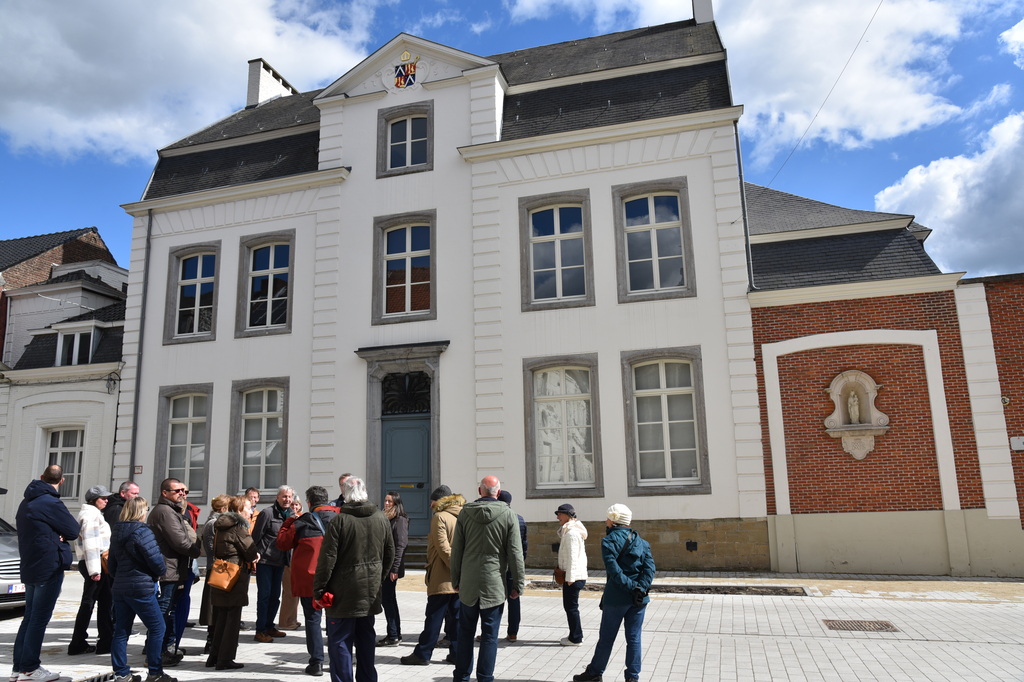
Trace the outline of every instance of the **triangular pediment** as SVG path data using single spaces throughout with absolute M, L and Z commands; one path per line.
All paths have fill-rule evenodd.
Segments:
M 420 88 L 426 83 L 440 81 L 461 76 L 465 71 L 496 64 L 491 60 L 407 34 L 402 33 L 377 50 L 321 92 L 315 100 L 322 100 L 341 95 L 351 97 L 385 91 L 395 92 Z

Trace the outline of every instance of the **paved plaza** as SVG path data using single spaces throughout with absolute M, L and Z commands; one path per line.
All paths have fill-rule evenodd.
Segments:
M 648 682 L 788 680 L 857 681 L 882 680 L 979 681 L 1024 680 L 1024 583 L 1018 580 L 788 574 L 680 573 L 659 575 L 656 584 L 670 589 L 691 591 L 653 593 L 644 628 L 643 681 Z M 567 633 L 559 592 L 531 588 L 523 598 L 523 622 L 517 643 L 500 642 L 495 676 L 497 680 L 566 682 L 583 669 L 592 654 L 600 618 L 599 592 L 584 593 L 580 603 L 586 638 L 581 647 L 561 647 L 557 641 Z M 307 661 L 301 629 L 271 644 L 254 643 L 251 632 L 243 632 L 237 660 L 246 664 L 243 670 L 223 672 L 205 668 L 201 653 L 207 630 L 199 627 L 187 630 L 181 645 L 191 654 L 169 672 L 182 681 L 243 679 L 257 682 L 312 679 L 302 673 Z M 410 653 L 420 630 L 425 599 L 421 571 L 410 571 L 399 587 L 404 641 L 401 646 L 377 649 L 377 670 L 381 681 L 436 682 L 451 679 L 452 667 L 443 662 L 444 651 L 435 651 L 434 662 L 424 667 L 399 665 L 399 657 Z M 70 680 L 99 680 L 110 672 L 108 657 L 65 655 L 83 582 L 77 572 L 69 573 L 43 648 L 43 665 Z M 7 674 L 20 614 L 0 611 L 0 672 Z M 623 680 L 624 643 L 620 635 L 604 680 Z M 129 639 L 129 658 L 134 670 L 144 672 L 143 633 Z M 749 592 L 793 587 L 789 596 L 754 595 Z M 833 627 L 877 628 L 891 625 L 893 631 L 830 629 L 825 621 L 841 621 Z M 243 618 L 251 622 L 255 615 L 255 583 Z M 192 619 L 197 618 L 201 585 L 193 589 Z M 691 593 L 709 586 L 733 594 Z M 549 580 L 549 575 L 535 572 L 530 578 L 540 584 Z M 383 632 L 383 615 L 378 617 L 378 634 Z

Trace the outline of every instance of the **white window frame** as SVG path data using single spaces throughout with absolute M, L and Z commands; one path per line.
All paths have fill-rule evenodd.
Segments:
M 704 402 L 701 353 L 699 347 L 680 347 L 639 351 L 626 351 L 621 354 L 625 405 L 627 480 L 628 494 L 632 496 L 675 494 L 710 494 L 711 488 L 707 439 L 706 412 Z M 698 476 L 692 476 L 652 479 L 642 479 L 640 472 L 639 431 L 640 424 L 637 410 L 637 397 L 662 396 L 662 410 L 663 446 L 666 459 L 666 472 L 669 472 L 671 447 L 668 438 L 670 423 L 667 417 L 666 405 L 668 394 L 689 394 L 693 396 L 694 425 Z M 660 389 L 637 390 L 634 373 L 637 367 L 659 364 L 659 377 L 664 378 L 664 363 L 681 363 L 690 365 L 691 388 L 669 388 L 662 385 Z
M 164 345 L 210 341 L 215 340 L 218 315 L 220 287 L 221 242 L 218 240 L 199 244 L 192 244 L 173 249 L 169 253 L 163 341 Z M 182 310 L 180 306 L 180 295 L 182 287 L 194 283 L 197 287 L 195 314 L 193 321 L 193 330 L 198 326 L 198 312 L 201 308 L 199 290 L 202 283 L 212 282 L 213 286 L 213 300 L 210 318 L 210 330 L 185 333 L 178 333 L 178 321 Z M 201 259 L 197 272 L 200 276 L 193 280 L 181 280 L 181 271 L 184 263 L 187 258 L 212 256 L 214 260 L 214 274 L 210 277 L 201 277 Z
M 182 481 L 190 490 L 190 501 L 196 504 L 203 504 L 207 501 L 211 459 L 211 430 L 213 411 L 213 383 L 195 383 L 160 387 L 160 400 L 158 410 L 154 465 L 155 470 L 161 472 L 161 478 L 174 477 Z M 206 422 L 205 439 L 200 443 L 193 443 L 192 435 L 193 431 L 189 429 L 189 449 L 195 445 L 202 445 L 204 456 L 202 474 L 192 473 L 198 468 L 189 466 L 191 459 L 191 452 L 187 457 L 184 477 L 179 474 L 180 468 L 171 473 L 170 456 L 172 425 L 176 423 L 195 423 L 199 421 Z M 206 401 L 206 414 L 201 420 L 193 416 L 183 419 L 174 418 L 172 409 L 174 400 L 186 397 L 203 397 Z
M 604 494 L 601 447 L 599 397 L 596 354 L 583 354 L 524 360 L 524 399 L 527 489 L 527 498 L 560 498 L 569 495 L 580 497 L 600 497 Z M 563 476 L 568 471 L 567 458 L 572 456 L 565 441 L 569 428 L 565 416 L 565 405 L 569 400 L 588 400 L 590 407 L 591 452 L 575 455 L 582 457 L 588 455 L 592 457 L 594 481 L 565 481 L 559 482 L 541 481 L 540 470 L 545 454 L 540 451 L 539 437 L 542 425 L 538 424 L 538 404 L 561 404 L 562 424 L 557 428 L 562 431 L 562 466 Z M 556 370 L 563 372 L 568 369 L 589 372 L 590 393 L 577 393 L 538 397 L 535 390 L 538 373 Z
M 377 139 L 377 179 L 421 172 L 432 171 L 434 167 L 434 104 L 432 99 L 382 109 L 378 111 Z M 426 159 L 424 163 L 391 166 L 392 131 L 391 124 L 404 120 L 409 121 L 407 128 L 409 135 L 406 141 L 406 159 L 411 162 L 412 125 L 411 120 L 420 118 L 426 120 Z
M 595 304 L 591 212 L 589 190 L 584 189 L 519 198 L 521 284 L 521 308 L 524 312 L 529 311 L 591 306 Z M 533 244 L 552 241 L 560 245 L 564 239 L 582 239 L 584 288 L 584 294 L 569 296 L 559 295 L 553 298 L 536 299 L 534 291 L 534 277 Z M 533 237 L 532 230 L 533 215 L 542 211 L 552 209 L 556 211 L 564 207 L 580 208 L 582 220 L 582 232 L 562 235 L 557 233 L 548 237 Z M 561 265 L 560 253 L 556 245 L 557 260 L 555 270 L 558 290 L 561 290 Z
M 689 204 L 686 178 L 674 178 L 612 187 L 614 210 L 613 214 L 616 231 L 616 255 L 618 275 L 618 297 L 620 303 L 690 297 L 697 296 L 696 277 L 692 241 L 692 230 L 689 212 Z M 682 286 L 661 287 L 655 230 L 674 227 L 678 227 L 684 279 Z M 653 289 L 631 290 L 627 241 L 628 235 L 642 232 L 650 233 L 652 256 L 651 260 L 655 285 Z M 656 196 L 675 196 L 678 201 L 679 220 L 662 223 L 655 222 L 652 199 Z M 652 222 L 636 226 L 626 226 L 625 210 L 627 202 L 647 198 Z
M 251 486 L 259 488 L 262 493 L 270 494 L 287 481 L 288 469 L 287 445 L 288 441 L 289 381 L 287 377 L 238 381 L 233 382 L 232 392 L 231 427 L 229 471 L 229 484 L 234 483 L 239 491 Z M 257 468 L 244 462 L 244 449 L 246 444 L 258 441 L 246 441 L 245 424 L 247 420 L 259 420 L 261 424 L 260 447 L 261 457 L 257 485 L 245 478 L 247 468 Z M 273 411 L 246 412 L 246 397 L 260 391 L 264 396 L 262 403 L 266 405 L 266 394 L 271 391 L 279 392 L 277 409 Z M 266 465 L 269 444 L 276 444 L 274 448 L 280 450 L 281 464 Z M 269 420 L 279 420 L 280 438 L 274 439 L 267 438 Z M 268 484 L 267 470 L 268 466 L 280 467 L 280 477 Z
M 437 313 L 437 280 L 439 271 L 437 257 L 437 224 L 436 211 L 431 210 L 419 212 L 376 217 L 374 220 L 374 263 L 371 300 L 371 324 L 376 325 L 408 322 L 421 320 L 436 319 Z M 405 258 L 410 279 L 406 283 L 406 309 L 402 312 L 386 312 L 387 298 L 387 266 L 389 261 Z M 429 288 L 430 304 L 427 309 L 411 311 L 409 307 L 411 292 L 411 257 L 430 256 L 430 273 Z M 429 230 L 429 252 L 422 250 L 392 254 L 387 254 L 387 237 L 394 229 L 409 228 L 414 226 L 426 226 Z M 407 235 L 407 246 L 411 244 L 411 230 Z
M 54 464 L 62 465 L 65 482 L 59 486 L 58 491 L 62 498 L 79 499 L 82 493 L 82 479 L 85 454 L 85 427 L 80 425 L 73 425 L 48 428 L 44 430 L 44 460 L 47 466 Z M 76 433 L 78 442 L 70 446 L 64 445 L 64 433 Z M 72 454 L 74 467 L 69 468 L 64 465 L 62 455 L 69 452 Z M 52 446 L 51 442 L 55 434 L 58 438 L 58 446 Z
M 90 364 L 99 341 L 99 331 L 94 323 L 90 322 L 87 326 L 67 327 L 58 328 L 55 366 L 74 366 Z M 66 339 L 71 341 L 71 362 L 64 362 L 64 347 Z M 89 336 L 88 341 L 83 340 L 85 335 Z M 81 357 L 84 351 L 85 357 Z
M 240 253 L 239 282 L 235 337 L 239 338 L 246 337 L 290 333 L 294 315 L 294 305 L 296 242 L 294 229 L 281 232 L 257 235 L 240 240 Z M 267 307 L 264 323 L 250 324 L 251 309 L 254 303 L 251 296 L 253 279 L 268 276 L 268 297 L 265 302 Z M 268 247 L 272 248 L 267 269 L 253 270 L 252 260 L 257 250 Z M 287 274 L 287 285 L 285 295 L 275 297 L 273 289 L 274 275 Z M 273 303 L 284 301 L 286 309 L 284 322 L 272 323 Z M 287 266 L 276 266 L 274 260 L 276 249 L 281 246 L 288 246 Z

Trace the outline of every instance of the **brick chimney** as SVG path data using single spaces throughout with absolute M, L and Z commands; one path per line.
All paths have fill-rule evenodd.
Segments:
M 697 24 L 710 23 L 714 21 L 712 0 L 692 0 L 693 18 Z
M 261 58 L 249 60 L 248 86 L 246 108 L 255 107 L 275 97 L 301 94 L 265 61 Z

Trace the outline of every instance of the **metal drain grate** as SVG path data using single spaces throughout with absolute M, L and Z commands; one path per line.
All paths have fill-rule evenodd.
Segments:
M 825 619 L 823 622 L 829 630 L 845 631 L 876 632 L 901 632 L 891 622 L 876 620 L 831 620 Z

